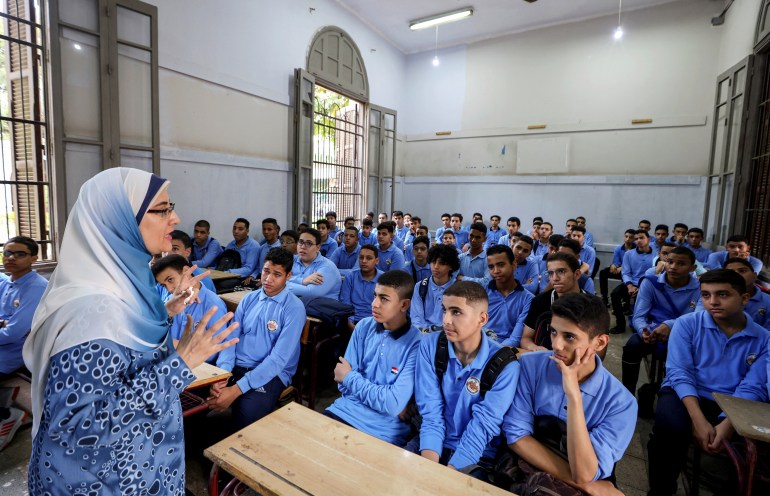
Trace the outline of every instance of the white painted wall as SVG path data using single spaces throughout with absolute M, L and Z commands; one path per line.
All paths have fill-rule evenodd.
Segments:
M 721 38 L 718 67 L 720 73 L 725 71 L 753 52 L 756 23 L 762 0 L 740 0 L 733 3 L 726 15 L 724 24 L 717 28 L 721 33 Z

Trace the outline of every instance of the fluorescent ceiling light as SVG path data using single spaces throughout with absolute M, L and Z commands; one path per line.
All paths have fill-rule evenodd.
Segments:
M 473 15 L 473 8 L 469 7 L 463 9 L 416 20 L 410 22 L 410 30 L 417 30 L 429 28 L 441 24 L 457 21 Z

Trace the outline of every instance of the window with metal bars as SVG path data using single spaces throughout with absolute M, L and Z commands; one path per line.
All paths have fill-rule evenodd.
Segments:
M 4 244 L 10 237 L 20 235 L 32 238 L 40 244 L 39 260 L 53 260 L 50 169 L 48 155 L 50 149 L 47 106 L 48 76 L 45 62 L 46 42 L 42 0 L 1 0 L 0 5 L 0 72 L 0 126 L 2 133 L 2 146 L 0 150 L 2 165 L 0 204 L 0 244 Z
M 765 265 L 770 265 L 770 199 L 770 107 L 770 66 L 767 62 L 768 54 L 765 54 L 763 63 L 757 65 L 764 69 L 760 76 L 762 83 L 759 99 L 759 103 L 755 108 L 751 109 L 752 119 L 756 124 L 757 128 L 755 143 L 749 166 L 749 178 L 744 215 L 744 231 L 749 239 L 752 250 L 752 255 L 762 260 Z

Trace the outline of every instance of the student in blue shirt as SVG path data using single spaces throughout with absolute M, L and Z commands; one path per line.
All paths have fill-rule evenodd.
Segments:
M 217 383 L 212 386 L 208 405 L 214 411 L 221 412 L 232 406 L 234 429 L 240 430 L 271 412 L 284 388 L 289 384 L 297 369 L 300 352 L 300 339 L 306 319 L 305 308 L 301 301 L 288 290 L 287 284 L 291 276 L 294 257 L 286 249 L 274 248 L 267 254 L 261 277 L 262 288 L 246 295 L 238 306 L 232 321 L 240 326 L 233 332 L 239 340 L 237 344 L 220 352 L 216 366 L 233 373 L 227 383 Z
M 584 244 L 594 249 L 594 241 L 592 233 L 587 230 L 586 223 L 586 218 L 582 216 L 577 216 L 575 219 L 577 227 L 578 225 L 586 229 L 584 238 L 585 238 Z
M 645 275 L 659 275 L 665 271 L 668 258 L 671 253 L 678 245 L 672 242 L 666 241 L 660 248 L 652 262 L 652 266 L 645 271 Z
M 455 238 L 455 243 L 458 249 L 462 250 L 462 249 L 468 242 L 468 231 L 465 231 L 462 227 L 462 222 L 463 218 L 462 214 L 458 213 L 453 213 L 450 220 L 451 230 L 453 231 Z
M 571 238 L 572 229 L 577 225 L 577 220 L 575 219 L 571 218 L 566 221 L 565 226 L 565 232 L 564 236 L 568 238 Z
M 211 308 L 216 308 L 216 313 L 210 318 L 216 321 L 225 316 L 227 309 L 223 300 L 213 291 L 202 285 L 202 281 L 194 284 L 193 286 L 197 292 L 197 298 L 186 307 L 184 312 L 174 316 L 169 331 L 175 346 L 181 338 L 184 331 L 186 322 L 189 318 L 193 320 L 193 332 L 197 329 L 197 325 Z M 184 270 L 189 266 L 189 262 L 182 256 L 175 254 L 165 256 L 152 265 L 152 272 L 158 285 L 163 286 L 169 295 L 173 295 L 182 280 Z M 215 354 L 206 359 L 206 363 L 216 364 L 218 354 Z
M 609 343 L 607 331 L 610 319 L 606 308 L 597 297 L 583 294 L 569 294 L 555 301 L 551 307 L 552 315 L 550 329 L 553 352 L 545 351 L 522 354 L 520 360 L 520 377 L 513 402 L 504 419 L 503 430 L 510 448 L 522 459 L 537 469 L 593 495 L 602 486 L 613 490 L 615 464 L 621 459 L 634 434 L 637 408 L 636 401 L 611 373 L 605 369 L 599 356 Z M 538 427 L 549 420 L 565 428 L 557 430 L 559 437 L 555 439 Z M 550 449 L 551 445 L 560 446 L 560 452 Z
M 176 254 L 182 256 L 188 262 L 191 255 L 192 245 L 192 240 L 186 233 L 180 230 L 174 230 L 171 234 L 171 241 L 172 249 L 170 254 Z M 214 284 L 211 278 L 207 276 L 200 281 L 202 285 L 211 291 L 216 292 Z M 198 266 L 192 273 L 194 277 L 203 273 L 204 269 Z
M 596 253 L 593 248 L 585 244 L 585 235 L 586 231 L 584 226 L 577 225 L 572 228 L 570 238 L 578 242 L 580 246 L 580 250 L 578 258 L 584 263 L 588 265 L 588 269 L 586 273 L 590 279 L 593 277 L 593 273 L 596 261 Z
M 422 225 L 421 218 L 417 216 L 411 216 L 409 226 L 409 230 L 406 235 L 404 239 L 405 251 L 407 250 L 407 246 L 414 242 L 415 237 L 419 236 L 418 230 L 420 229 Z
M 486 253 L 484 249 L 484 245 L 486 237 L 487 227 L 482 223 L 475 223 L 470 226 L 468 237 L 470 246 L 468 251 L 461 254 L 459 258 L 460 262 L 459 274 L 465 277 L 478 278 L 484 277 L 487 267 Z
M 216 261 L 217 257 L 221 254 L 223 250 L 219 242 L 214 238 L 209 235 L 210 229 L 210 223 L 205 220 L 198 220 L 194 226 L 194 243 L 192 246 L 192 252 L 190 258 L 192 264 L 202 268 L 206 268 L 213 267 Z
M 573 239 L 565 238 L 559 242 L 557 253 L 567 253 L 578 259 L 580 266 L 580 274 L 578 280 L 578 282 L 580 289 L 590 294 L 595 294 L 595 288 L 592 280 L 587 273 L 588 269 L 588 265 L 579 258 L 579 243 Z M 550 285 L 540 291 L 546 291 L 551 289 Z
M 700 287 L 698 279 L 689 274 L 694 270 L 695 262 L 694 254 L 686 247 L 680 246 L 672 249 L 665 262 L 665 272 L 657 276 L 646 276 L 641 280 L 632 318 L 632 325 L 636 332 L 631 336 L 623 347 L 622 364 L 622 382 L 631 393 L 635 395 L 642 358 L 652 353 L 658 353 L 663 359 L 666 351 L 666 345 L 675 320 L 683 315 L 693 312 L 700 298 Z
M 281 231 L 276 219 L 274 218 L 265 218 L 262 222 L 262 232 L 264 240 L 260 247 L 257 264 L 257 267 L 251 276 L 256 279 L 261 276 L 262 266 L 268 252 L 273 248 L 281 247 L 281 243 L 279 235 Z
M 290 251 L 293 255 L 297 255 L 297 243 L 299 240 L 299 235 L 296 231 L 292 230 L 287 230 L 281 233 L 280 239 L 281 243 L 281 247 Z
M 613 259 L 611 265 L 599 271 L 600 289 L 602 300 L 608 307 L 609 304 L 609 296 L 608 283 L 609 279 L 621 280 L 621 272 L 623 256 L 627 251 L 635 248 L 634 239 L 635 233 L 635 229 L 627 229 L 624 234 L 624 242 L 616 247 L 613 252 Z
M 326 213 L 325 218 L 328 224 L 328 238 L 336 241 L 338 235 L 342 231 L 338 228 L 337 221 L 337 213 L 334 211 L 330 211 Z
M 457 247 L 456 243 L 455 232 L 451 230 L 446 230 L 442 233 L 441 240 L 441 244 L 455 247 L 458 254 L 462 253 L 461 252 L 460 248 Z
M 373 230 L 373 223 L 372 219 L 366 218 L 362 222 L 362 226 L 359 235 L 359 245 L 361 246 L 369 244 L 377 245 L 377 236 L 376 232 L 372 232 Z
M 294 295 L 304 297 L 319 297 L 338 298 L 341 285 L 341 277 L 338 269 L 331 261 L 320 254 L 321 233 L 315 229 L 309 228 L 301 233 L 297 245 L 297 254 L 294 258 L 294 262 L 290 278 L 286 285 Z
M 358 251 L 359 259 L 359 267 L 355 270 L 349 271 L 342 283 L 339 300 L 354 307 L 354 313 L 348 320 L 348 328 L 352 331 L 357 323 L 365 318 L 372 316 L 371 304 L 374 297 L 375 287 L 379 278 L 384 273 L 377 268 L 379 250 L 373 245 L 366 245 Z
M 394 237 L 399 239 L 403 242 L 410 228 L 404 223 L 404 216 L 403 211 L 397 210 L 392 212 L 391 221 L 395 224 L 394 231 Z
M 428 243 L 430 244 L 429 234 L 429 230 L 426 226 L 422 225 L 416 230 L 416 235 L 409 243 L 405 245 L 404 250 L 405 262 L 408 267 L 410 262 L 414 260 L 413 246 L 414 242 L 417 237 L 424 237 L 428 238 Z M 427 258 L 427 251 L 425 255 Z
M 685 461 L 690 441 L 694 440 L 699 449 L 713 453 L 719 449 L 714 443 L 721 410 L 713 399 L 713 392 L 731 395 L 745 377 L 754 362 L 766 349 L 770 335 L 766 330 L 752 321 L 743 311 L 749 298 L 743 277 L 728 269 L 715 269 L 704 274 L 700 279 L 701 295 L 706 311 L 694 312 L 677 319 L 669 337 L 666 377 L 659 392 L 652 435 L 648 447 L 650 495 L 667 495 L 676 493 L 678 476 Z
M 415 286 L 410 311 L 413 325 L 422 330 L 427 330 L 433 325 L 440 326 L 442 321 L 442 300 L 445 290 L 456 282 L 456 273 L 460 265 L 455 246 L 437 245 L 428 250 L 428 260 L 431 270 L 431 277 L 418 281 Z M 420 286 L 424 286 L 423 292 L 425 296 L 421 296 Z
M 489 338 L 482 330 L 488 319 L 488 306 L 486 290 L 475 282 L 461 281 L 447 289 L 443 297 L 443 331 L 430 334 L 423 339 L 418 350 L 416 370 L 415 398 L 422 421 L 419 437 L 419 451 L 423 457 L 458 470 L 464 470 L 472 476 L 483 479 L 494 465 L 495 449 L 504 415 L 512 403 L 519 375 L 519 364 L 514 360 L 501 370 L 492 387 L 483 396 L 480 391 L 480 379 L 485 366 L 501 346 Z M 446 351 L 447 357 L 446 368 L 439 380 L 436 368 L 436 358 L 439 341 L 445 338 L 447 345 Z
M 370 304 L 370 315 L 355 326 L 344 357 L 340 357 L 334 371 L 334 378 L 342 395 L 324 413 L 328 416 L 387 442 L 400 446 L 405 446 L 412 427 L 399 417 L 413 396 L 414 388 L 416 355 L 422 336 L 418 329 L 412 325 L 407 315 L 413 290 L 413 279 L 402 271 L 391 271 L 381 276 L 374 290 L 374 297 Z
M 512 216 L 507 219 L 506 228 L 506 233 L 502 235 L 498 241 L 498 245 L 499 244 L 511 247 L 510 239 L 513 234 L 519 231 L 521 223 L 519 217 Z
M 539 216 L 534 217 L 532 222 L 532 226 L 526 234 L 531 237 L 535 240 L 539 239 L 539 233 L 543 220 L 543 218 Z
M 335 239 L 329 236 L 329 222 L 325 219 L 319 219 L 316 223 L 316 227 L 321 235 L 320 254 L 328 259 L 331 257 L 334 251 L 338 248 L 338 244 Z
M 705 266 L 707 264 L 709 256 L 713 253 L 710 249 L 703 247 L 701 244 L 704 238 L 704 233 L 702 229 L 695 227 L 697 228 L 691 228 L 687 233 L 687 241 L 685 245 L 693 251 L 696 256 L 696 260 Z
M 750 296 L 749 300 L 744 308 L 744 312 L 748 314 L 753 321 L 764 328 L 770 330 L 770 296 L 759 289 L 756 285 L 757 276 L 749 262 L 746 259 L 736 258 L 726 260 L 724 268 L 735 271 L 744 278 L 746 285 L 747 291 Z M 704 306 L 702 301 L 699 297 L 696 311 L 704 310 Z
M 673 234 L 665 240 L 669 242 L 676 243 L 678 246 L 687 244 L 687 239 L 688 229 L 689 229 L 687 225 L 682 223 L 675 223 L 673 229 Z
M 37 261 L 39 248 L 35 241 L 26 236 L 15 236 L 6 241 L 3 247 L 3 270 L 11 277 L 0 280 L 0 379 L 11 374 L 24 365 L 22 350 L 27 334 L 30 332 L 33 316 L 47 286 L 47 280 L 32 269 L 32 265 Z
M 241 267 L 228 270 L 228 272 L 234 273 L 240 275 L 243 279 L 252 274 L 256 266 L 260 248 L 258 243 L 249 237 L 250 222 L 244 218 L 238 218 L 234 223 L 232 231 L 234 239 L 226 246 L 226 250 L 230 249 L 238 251 L 241 259 Z
M 548 252 L 549 239 L 553 232 L 553 225 L 549 222 L 544 222 L 540 225 L 539 232 L 539 237 L 537 242 L 535 242 L 532 252 L 534 257 L 538 258 L 543 256 L 547 254 Z
M 537 261 L 531 257 L 532 251 L 535 241 L 528 236 L 523 235 L 512 245 L 512 250 L 516 260 L 515 278 L 529 291 L 534 294 L 537 290 L 539 271 Z
M 448 213 L 443 213 L 441 216 L 441 221 L 442 225 L 436 231 L 434 240 L 436 244 L 442 243 L 442 237 L 443 233 L 447 230 L 451 230 L 451 215 Z
M 630 306 L 630 297 L 636 296 L 640 280 L 652 263 L 655 253 L 649 245 L 650 241 L 649 232 L 639 228 L 634 235 L 636 249 L 626 251 L 624 255 L 621 272 L 623 283 L 618 285 L 612 292 L 610 297 L 612 308 L 616 321 L 616 326 L 611 330 L 611 334 L 625 332 L 626 324 L 626 319 L 623 308 Z
M 761 272 L 763 265 L 762 261 L 750 255 L 750 246 L 747 237 L 740 235 L 733 235 L 728 238 L 726 242 L 725 250 L 723 251 L 712 253 L 709 257 L 705 265 L 706 269 L 710 270 L 723 267 L 725 261 L 730 258 L 740 258 L 747 259 L 757 274 Z
M 358 244 L 358 238 L 359 234 L 357 228 L 352 226 L 344 228 L 343 235 L 343 244 L 328 257 L 332 263 L 336 265 L 339 270 L 341 275 L 345 276 L 352 271 L 357 269 L 360 247 Z
M 488 321 L 485 327 L 495 332 L 498 342 L 504 346 L 518 347 L 520 343 L 525 321 L 529 310 L 533 295 L 522 286 L 514 277 L 516 262 L 513 252 L 508 246 L 497 245 L 487 250 L 487 256 L 488 272 L 491 279 L 485 286 L 488 298 Z
M 654 234 L 654 241 L 649 245 L 655 253 L 659 252 L 662 247 L 667 240 L 669 233 L 669 226 L 664 224 L 660 224 L 655 227 Z
M 395 223 L 391 221 L 387 221 L 377 225 L 377 235 L 379 250 L 379 260 L 378 269 L 384 272 L 391 270 L 401 270 L 405 265 L 404 261 L 403 248 L 399 249 L 393 242 L 394 238 Z
M 491 215 L 490 218 L 490 227 L 487 232 L 486 241 L 484 247 L 486 249 L 497 244 L 498 244 L 500 238 L 505 232 L 499 225 L 501 221 L 501 217 L 498 215 Z
M 410 274 L 415 281 L 420 281 L 431 276 L 431 272 L 430 265 L 428 261 L 428 252 L 430 248 L 430 242 L 427 236 L 418 236 L 414 241 L 411 247 L 412 259 L 405 266 L 402 270 Z

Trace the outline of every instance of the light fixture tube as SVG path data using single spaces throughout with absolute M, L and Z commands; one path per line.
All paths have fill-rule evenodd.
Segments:
M 450 12 L 416 20 L 410 22 L 410 30 L 417 30 L 429 28 L 441 24 L 457 21 L 473 15 L 473 9 L 469 7 L 459 10 Z

